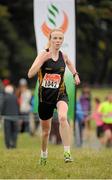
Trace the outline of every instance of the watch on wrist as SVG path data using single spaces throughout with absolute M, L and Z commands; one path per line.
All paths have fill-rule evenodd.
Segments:
M 76 75 L 79 75 L 78 71 L 77 73 L 76 71 L 73 75 L 74 79 Z

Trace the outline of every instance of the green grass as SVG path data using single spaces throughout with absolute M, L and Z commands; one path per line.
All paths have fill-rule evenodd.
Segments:
M 19 135 L 18 144 L 18 148 L 14 150 L 6 150 L 4 146 L 3 139 L 3 134 L 0 134 L 0 179 L 73 179 L 78 178 L 82 179 L 86 178 L 91 179 L 95 178 L 106 179 L 111 179 L 112 177 L 111 168 L 112 170 L 112 150 L 110 149 L 106 149 L 98 150 L 86 148 L 80 149 L 76 149 L 74 146 L 72 149 L 72 154 L 74 159 L 74 163 L 65 164 L 63 161 L 63 148 L 61 145 L 55 146 L 57 145 L 49 145 L 49 158 L 48 163 L 46 166 L 42 166 L 38 165 L 38 161 L 40 153 L 40 139 L 37 137 L 30 137 L 29 135 L 25 134 Z
M 59 146 L 49 144 L 49 156 L 48 163 L 47 165 L 43 167 L 39 165 L 38 164 L 39 157 L 40 153 L 40 138 L 36 136 L 32 137 L 27 134 L 20 134 L 18 140 L 18 145 L 17 149 L 13 150 L 7 150 L 4 145 L 3 134 L 3 133 L 0 129 L 0 179 L 97 179 L 95 178 L 102 179 L 112 179 L 112 149 L 102 149 L 98 150 L 90 148 L 86 148 L 78 149 L 74 147 L 72 147 L 72 155 L 74 159 L 74 163 L 65 164 L 63 160 L 63 148 L 61 145 L 57 145 Z M 108 94 L 108 89 L 97 90 L 95 89 L 92 89 L 92 95 L 93 97 L 97 96 L 101 98 L 102 101 Z

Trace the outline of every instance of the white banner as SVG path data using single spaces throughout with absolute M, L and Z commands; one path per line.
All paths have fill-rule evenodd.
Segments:
M 57 28 L 61 28 L 63 30 L 64 34 L 64 42 L 62 48 L 61 48 L 63 52 L 65 52 L 71 60 L 74 65 L 75 65 L 76 54 L 75 33 L 76 32 L 75 25 L 75 1 L 73 0 L 34 0 L 34 21 L 35 33 L 36 37 L 37 51 L 40 52 L 46 45 L 48 41 L 47 37 L 51 29 Z M 70 80 L 66 80 L 68 85 L 67 86 L 71 87 L 72 92 L 68 92 L 70 97 L 72 98 L 72 102 L 74 102 L 73 95 L 72 97 L 73 93 L 74 95 L 72 86 L 74 87 L 72 78 L 68 76 L 70 72 L 67 69 L 67 73 L 66 78 Z
M 36 38 L 37 47 L 38 51 L 40 51 L 44 48 L 47 43 L 47 36 L 50 30 L 50 29 L 57 28 L 62 28 L 64 32 L 64 41 L 63 46 L 62 48 L 64 52 L 68 54 L 71 60 L 75 63 L 75 48 L 75 17 L 75 10 L 74 5 L 75 7 L 74 0 L 34 0 L 34 23 Z

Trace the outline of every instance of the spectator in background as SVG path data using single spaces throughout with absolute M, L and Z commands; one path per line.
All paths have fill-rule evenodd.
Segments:
M 4 130 L 5 144 L 8 149 L 12 148 L 16 148 L 17 141 L 18 127 L 18 122 L 19 108 L 18 104 L 17 99 L 14 93 L 14 87 L 11 85 L 7 85 L 5 88 L 4 100 L 3 103 L 2 110 L 2 114 L 4 117 Z
M 20 90 L 19 86 L 15 88 L 15 94 L 17 98 L 19 106 L 20 107 L 21 100 L 20 97 L 21 93 L 20 95 Z
M 84 115 L 80 101 L 77 101 L 76 104 L 76 112 L 75 127 L 75 142 L 77 147 L 81 147 L 83 142 L 82 135 L 82 122 L 84 118 Z
M 31 107 L 30 101 L 31 101 L 32 94 L 30 90 L 29 88 L 28 90 L 28 87 L 27 80 L 23 78 L 22 79 L 21 78 L 19 82 L 20 94 L 20 113 L 21 119 L 20 132 L 29 132 L 29 120 L 30 116 L 28 115 L 30 115 Z
M 80 103 L 81 104 L 84 115 L 84 118 L 82 123 L 83 125 L 83 135 L 85 139 L 85 140 L 89 140 L 90 136 L 90 130 L 91 128 L 90 123 L 90 119 L 87 118 L 90 117 L 91 109 L 91 92 L 90 88 L 87 84 L 83 84 L 82 91 L 82 93 L 79 99 Z
M 106 101 L 102 102 L 100 105 L 99 110 L 98 110 L 101 116 L 104 123 L 103 127 L 104 131 L 104 142 L 107 147 L 111 147 L 112 145 L 112 93 L 109 93 L 106 99 Z
M 62 142 L 61 137 L 59 131 L 59 126 L 58 115 L 56 110 L 54 110 L 52 121 L 51 131 L 50 134 L 50 138 L 49 138 L 51 142 L 52 143 L 57 144 L 61 144 Z
M 95 97 L 97 98 L 94 98 L 95 106 L 94 112 L 92 113 L 91 118 L 92 119 L 95 121 L 96 125 L 96 135 L 99 140 L 101 144 L 104 144 L 104 132 L 103 127 L 104 123 L 103 122 L 102 117 L 98 111 L 101 103 L 99 98 Z
M 10 85 L 10 80 L 8 79 L 3 79 L 2 84 L 3 82 L 4 87 L 7 87 L 5 86 Z
M 35 112 L 34 109 L 34 103 L 35 99 L 34 101 L 34 96 L 33 93 L 30 101 L 31 108 L 30 119 L 30 135 L 33 135 L 31 136 L 35 135 L 40 124 L 38 112 Z

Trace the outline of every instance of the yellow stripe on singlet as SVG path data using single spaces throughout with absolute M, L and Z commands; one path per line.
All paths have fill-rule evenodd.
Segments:
M 62 95 L 65 91 L 65 86 L 64 81 L 63 81 L 59 89 L 58 95 L 57 98 L 58 99 L 61 93 Z
M 60 93 L 64 93 L 65 89 L 64 80 L 60 87 L 59 92 Z
M 41 103 L 42 101 L 42 86 L 41 86 L 43 78 L 42 75 L 42 73 L 41 68 L 38 73 L 39 84 L 39 88 L 40 92 L 39 93 Z

